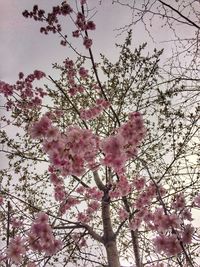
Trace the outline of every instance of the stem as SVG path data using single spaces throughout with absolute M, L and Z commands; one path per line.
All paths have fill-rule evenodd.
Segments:
M 135 265 L 138 267 L 142 267 L 142 264 L 140 259 L 139 248 L 138 235 L 137 231 L 135 231 L 131 230 L 131 235 L 133 248 L 134 252 L 135 260 Z
M 135 259 L 135 263 L 136 267 L 142 267 L 142 263 L 141 261 L 139 248 L 138 235 L 137 231 L 135 231 L 131 230 L 131 240 L 133 247 L 134 255 Z M 131 214 L 130 208 L 126 197 L 123 197 L 122 199 L 125 206 L 126 211 L 128 212 L 130 216 L 129 217 L 129 222 L 131 221 L 132 217 L 130 214 Z
M 101 90 L 101 92 L 104 98 L 108 101 L 108 99 L 103 89 L 103 87 L 99 78 L 99 77 L 96 67 L 93 55 L 91 48 L 87 49 L 89 50 L 90 60 L 91 58 L 92 67 L 94 71 L 95 76 L 98 84 Z M 115 117 L 118 124 L 120 127 L 120 122 L 118 117 L 116 113 L 111 104 L 110 103 L 110 108 L 114 116 Z M 81 6 L 82 10 L 82 11 L 83 16 L 85 12 L 84 11 L 84 7 L 83 5 Z M 88 33 L 86 29 L 85 32 L 85 36 L 88 37 Z
M 199 30 L 200 30 L 200 26 L 195 23 L 195 22 L 191 20 L 187 17 L 185 16 L 180 12 L 176 9 L 170 5 L 160 0 L 158 0 L 159 2 L 165 6 L 166 6 L 175 12 L 180 16 L 186 20 L 188 22 L 189 22 L 190 25 L 195 27 Z
M 104 191 L 105 189 L 105 187 L 100 178 L 97 170 L 93 172 L 94 179 L 97 186 L 99 190 Z
M 48 76 L 50 79 L 56 86 L 63 94 L 69 102 L 73 108 L 74 110 L 79 116 L 80 118 L 80 113 L 79 111 L 68 96 L 62 88 L 57 82 L 58 81 L 56 81 L 50 76 Z M 87 130 L 88 128 L 88 127 L 85 121 L 83 119 L 82 121 L 83 123 L 86 128 Z
M 10 209 L 11 211 L 10 201 L 8 201 L 7 204 L 7 238 L 6 243 L 8 249 L 9 244 L 10 232 Z M 6 262 L 6 266 L 9 267 L 9 259 L 7 259 Z

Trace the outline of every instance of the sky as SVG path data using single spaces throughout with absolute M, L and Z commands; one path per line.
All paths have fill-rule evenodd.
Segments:
M 1 38 L 0 47 L 0 79 L 11 83 L 16 81 L 19 70 L 28 74 L 36 69 L 40 69 L 49 74 L 53 74 L 51 64 L 57 62 L 61 62 L 67 57 L 74 56 L 69 47 L 63 47 L 59 44 L 58 37 L 52 34 L 46 36 L 41 34 L 39 31 L 41 25 L 33 20 L 24 18 L 21 13 L 26 9 L 31 10 L 34 4 L 38 4 L 42 8 L 50 12 L 52 6 L 59 2 L 54 0 L 0 0 L 0 34 Z M 114 45 L 117 41 L 122 43 L 128 33 L 121 34 L 116 29 L 121 27 L 130 23 L 132 14 L 131 10 L 125 6 L 120 6 L 112 3 L 112 0 L 87 0 L 88 6 L 91 11 L 92 20 L 96 23 L 96 30 L 90 34 L 94 42 L 93 49 L 96 61 L 100 59 L 99 54 L 102 53 L 109 57 L 112 61 L 119 57 Z M 152 41 L 142 22 L 133 26 L 133 38 L 132 47 L 136 47 L 144 42 L 148 43 L 147 49 L 151 53 L 155 47 L 158 49 L 164 48 L 164 52 L 161 61 L 164 62 L 170 55 L 173 48 L 173 42 L 164 42 L 174 38 L 171 31 L 162 25 L 162 20 L 156 17 L 149 29 L 154 39 Z M 192 31 L 191 27 L 180 25 L 177 32 L 188 37 Z M 63 32 L 70 36 L 74 26 L 66 20 L 63 28 Z M 76 10 L 75 3 L 80 0 L 69 0 L 68 2 L 73 5 L 75 12 Z M 81 49 L 80 45 L 74 39 L 77 50 Z M 168 3 L 174 3 L 174 0 L 169 0 Z M 132 1 L 125 0 L 122 2 L 130 2 Z M 148 20 L 145 21 L 149 24 Z
M 49 1 L 53 5 L 56 1 L 42 0 L 44 1 L 20 0 L 0 0 L 0 32 L 1 36 L 0 53 L 1 62 L 0 69 L 0 79 L 10 81 L 14 81 L 19 71 L 24 71 L 28 73 L 36 68 L 51 72 L 51 63 L 56 62 L 61 62 L 68 56 L 70 57 L 72 53 L 67 47 L 63 47 L 59 45 L 58 37 L 51 34 L 47 36 L 40 34 L 39 29 L 39 24 L 29 19 L 25 19 L 21 14 L 24 9 L 31 9 L 33 5 L 39 3 L 42 8 L 46 7 L 48 11 L 48 7 Z M 116 16 L 110 16 L 112 6 L 105 1 L 94 18 L 97 25 L 97 31 L 92 35 L 98 36 L 95 40 L 95 50 L 100 52 L 104 51 L 112 57 L 113 49 L 113 39 L 115 39 L 115 33 L 111 31 L 116 22 Z M 69 35 L 71 31 L 68 26 L 67 21 L 65 30 Z M 124 23 L 124 18 L 123 16 L 119 19 Z M 99 7 L 97 0 L 95 5 Z M 106 19 L 101 19 L 105 16 Z
M 59 45 L 58 37 L 51 34 L 47 36 L 43 35 L 38 31 L 40 27 L 38 23 L 30 19 L 26 19 L 20 14 L 26 9 L 31 10 L 34 4 L 39 4 L 40 7 L 49 10 L 51 9 L 49 8 L 57 2 L 53 0 L 28 0 L 0 0 L 0 34 L 1 38 L 0 47 L 0 79 L 9 82 L 14 82 L 20 70 L 28 74 L 32 72 L 35 69 L 40 69 L 48 73 L 52 73 L 51 63 L 57 62 L 61 62 L 67 57 L 73 56 L 69 48 Z M 93 47 L 96 58 L 99 59 L 99 54 L 102 53 L 106 55 L 111 59 L 117 58 L 117 54 L 113 43 L 124 41 L 127 33 L 117 36 L 120 32 L 113 30 L 127 24 L 130 22 L 131 14 L 129 8 L 113 5 L 111 0 L 103 0 L 100 6 L 99 0 L 88 0 L 88 6 L 93 10 L 91 13 L 96 24 L 96 29 L 92 34 L 94 45 Z M 168 33 L 161 28 L 159 24 L 155 25 L 151 32 L 156 32 L 159 39 L 157 43 L 153 43 L 142 25 L 135 26 L 133 33 L 133 46 L 136 46 L 148 40 L 149 50 L 153 50 L 154 46 L 162 48 L 163 44 L 159 42 L 165 39 Z M 73 26 L 67 22 L 64 31 L 69 35 Z M 162 56 L 166 58 L 171 45 L 165 45 L 165 54 Z M 80 44 L 76 47 L 80 50 Z

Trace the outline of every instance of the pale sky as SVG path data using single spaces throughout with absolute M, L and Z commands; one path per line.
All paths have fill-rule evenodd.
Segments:
M 0 0 L 0 34 L 1 38 L 0 47 L 0 79 L 9 82 L 14 82 L 17 78 L 18 72 L 23 71 L 27 74 L 32 72 L 35 69 L 40 69 L 48 73 L 48 74 L 52 72 L 51 67 L 51 63 L 57 62 L 61 62 L 67 57 L 71 55 L 71 52 L 69 48 L 59 45 L 58 37 L 52 34 L 47 36 L 43 35 L 38 31 L 40 27 L 38 23 L 30 19 L 25 19 L 21 14 L 25 8 L 26 9 L 30 10 L 34 4 L 39 4 L 40 7 L 49 10 L 58 1 L 50 0 Z M 120 7 L 116 5 L 112 5 L 112 0 L 103 0 L 101 5 L 99 5 L 99 0 L 88 0 L 88 6 L 95 9 L 91 14 L 97 12 L 93 18 L 96 24 L 96 31 L 92 33 L 94 43 L 93 47 L 96 58 L 99 59 L 99 53 L 103 53 L 111 59 L 117 58 L 117 53 L 114 46 L 114 43 L 124 39 L 126 34 L 116 37 L 118 32 L 112 30 L 129 23 L 131 14 L 129 9 L 125 7 Z M 155 47 L 160 48 L 165 45 L 158 42 L 154 45 L 145 31 L 143 25 L 138 25 L 133 32 L 133 46 L 136 46 L 144 42 L 148 41 L 149 49 L 151 50 Z M 159 24 L 155 24 L 152 30 L 153 34 L 156 33 L 160 40 L 166 38 L 169 33 L 161 28 Z M 72 25 L 66 25 L 66 33 L 70 36 L 72 29 Z M 167 57 L 171 44 L 165 44 L 166 51 L 163 57 Z M 76 2 L 71 0 L 69 3 Z M 76 46 L 79 50 L 80 45 Z

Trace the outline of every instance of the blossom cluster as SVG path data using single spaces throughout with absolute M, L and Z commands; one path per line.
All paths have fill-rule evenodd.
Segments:
M 190 210 L 186 207 L 184 195 L 182 194 L 177 194 L 173 200 L 171 205 L 170 212 L 166 209 L 165 204 L 161 207 L 155 209 L 154 211 L 150 210 L 152 203 L 153 198 L 159 198 L 158 193 L 162 197 L 166 194 L 166 190 L 162 186 L 156 187 L 152 184 L 147 185 L 145 190 L 139 194 L 133 206 L 135 208 L 136 212 L 130 222 L 130 229 L 134 230 L 139 229 L 143 222 L 145 226 L 157 235 L 153 239 L 153 243 L 157 252 L 160 253 L 164 253 L 168 256 L 173 256 L 178 254 L 182 252 L 182 246 L 186 245 L 191 244 L 194 231 L 194 227 L 188 222 L 192 221 L 192 215 Z
M 75 191 L 78 193 L 83 194 L 84 198 L 85 199 L 89 200 L 87 204 L 87 208 L 83 211 L 85 212 L 79 212 L 77 216 L 77 220 L 82 223 L 89 223 L 92 219 L 94 216 L 95 212 L 96 212 L 99 210 L 100 206 L 100 202 L 103 196 L 103 192 L 98 189 L 97 187 L 87 188 L 80 187 Z
M 109 195 L 111 199 L 116 199 L 121 197 L 126 196 L 131 192 L 132 192 L 133 188 L 132 184 L 130 183 L 125 175 L 120 175 L 119 177 L 119 181 L 115 184 L 113 184 L 111 189 L 113 189 L 109 191 Z
M 93 107 L 86 109 L 81 109 L 80 111 L 80 115 L 81 119 L 86 120 L 86 121 L 89 120 L 94 120 L 92 119 L 96 118 L 101 115 L 102 112 L 110 106 L 110 105 L 109 101 L 102 99 L 98 99 L 97 98 L 96 103 Z
M 34 251 L 43 252 L 46 254 L 44 255 L 50 256 L 56 253 L 61 249 L 62 245 L 62 241 L 59 239 L 55 239 L 52 229 L 49 223 L 49 220 L 48 215 L 43 212 L 38 213 L 38 214 L 36 219 L 32 225 L 29 233 L 28 234 L 28 240 L 30 248 Z
M 70 175 L 74 175 L 81 176 L 85 171 L 85 167 L 94 166 L 97 153 L 100 148 L 105 156 L 102 160 L 103 164 L 113 168 L 115 172 L 121 172 L 125 166 L 125 162 L 136 154 L 136 149 L 143 137 L 145 132 L 141 115 L 138 113 L 132 113 L 129 117 L 129 121 L 121 126 L 120 127 L 115 135 L 112 135 L 100 141 L 98 137 L 91 132 L 93 131 L 86 129 L 82 129 L 76 126 L 70 126 L 64 133 L 60 133 L 59 129 L 53 126 L 51 120 L 48 115 L 44 115 L 40 120 L 36 122 L 29 128 L 29 132 L 32 138 L 43 139 L 43 149 L 49 156 L 50 162 L 54 168 L 58 169 L 63 176 Z M 102 100 L 98 100 L 102 106 L 106 104 Z
M 117 133 L 106 138 L 101 142 L 100 146 L 105 156 L 102 162 L 105 165 L 113 168 L 116 173 L 123 173 L 126 161 L 132 157 L 136 156 L 137 152 L 137 148 L 144 137 L 145 133 L 145 129 L 143 121 L 142 116 L 139 112 L 134 112 L 129 114 L 129 118 L 128 122 L 123 124 L 117 129 Z
M 73 37 L 78 38 L 80 35 L 83 39 L 83 44 L 88 50 L 92 45 L 92 39 L 89 38 L 88 35 L 83 36 L 84 32 L 88 30 L 95 30 L 96 26 L 94 22 L 90 20 L 87 20 L 85 15 L 83 13 L 79 12 L 73 12 L 73 11 L 72 7 L 65 1 L 63 1 L 59 7 L 59 5 L 55 6 L 52 7 L 52 11 L 47 14 L 46 15 L 44 9 L 39 9 L 38 5 L 34 5 L 33 9 L 29 12 L 28 10 L 23 11 L 22 15 L 26 18 L 32 18 L 37 21 L 44 22 L 46 22 L 47 26 L 43 27 L 40 28 L 40 32 L 46 34 L 46 36 L 49 32 L 56 33 L 60 33 L 62 38 L 60 44 L 65 46 L 67 43 L 67 36 L 62 34 L 61 35 L 62 29 L 62 28 L 58 18 L 60 16 L 68 16 L 72 14 L 73 13 L 76 17 L 73 21 L 77 29 L 73 31 L 72 34 Z M 87 2 L 85 1 L 81 1 L 81 5 L 83 6 Z
M 46 15 L 44 10 L 43 9 L 39 9 L 38 5 L 34 5 L 32 11 L 29 12 L 28 10 L 23 11 L 22 15 L 26 18 L 32 18 L 37 21 L 44 21 L 48 24 L 47 25 L 46 27 L 41 27 L 40 30 L 41 33 L 47 34 L 50 32 L 56 33 L 57 32 L 61 31 L 61 26 L 58 22 L 58 20 L 57 16 L 61 15 L 65 16 L 70 14 L 73 10 L 70 6 L 70 5 L 65 2 L 62 2 L 61 6 L 55 6 L 52 8 L 52 12 L 51 12 Z
M 42 99 L 46 94 L 42 88 L 33 88 L 33 83 L 35 80 L 39 80 L 45 77 L 45 73 L 41 71 L 37 70 L 36 69 L 33 73 L 28 75 L 29 76 L 24 77 L 24 75 L 21 71 L 19 74 L 19 78 L 14 86 L 6 83 L 2 81 L 0 81 L 0 93 L 4 95 L 6 97 L 7 101 L 6 107 L 8 111 L 9 110 L 14 107 L 20 108 L 23 109 L 30 109 L 35 108 L 41 105 L 42 101 Z M 14 98 L 13 100 L 11 97 L 12 95 Z M 18 101 L 15 100 L 17 97 Z
M 17 265 L 21 264 L 23 257 L 27 257 L 26 253 L 30 250 L 34 251 L 38 251 L 40 253 L 45 253 L 46 256 L 50 256 L 58 252 L 62 247 L 62 241 L 59 239 L 55 239 L 54 234 L 53 236 L 53 231 L 49 223 L 48 215 L 43 212 L 39 212 L 35 220 L 32 224 L 30 229 L 23 238 L 18 235 L 11 239 L 8 246 L 6 250 L 6 255 L 3 259 L 4 261 L 8 259 L 13 263 Z M 27 266 L 32 267 L 37 266 L 32 262 L 28 262 Z
M 89 77 L 88 70 L 83 67 L 81 67 L 78 69 L 79 79 L 79 83 L 76 83 L 75 79 L 77 74 L 77 70 L 76 70 L 74 62 L 71 60 L 67 59 L 63 62 L 66 70 L 67 76 L 66 76 L 69 88 L 68 91 L 71 96 L 73 96 L 77 94 L 78 93 L 83 93 L 85 89 L 83 85 L 80 82 L 82 80 L 84 80 L 88 78 Z
M 60 171 L 63 176 L 70 175 L 74 175 L 81 176 L 85 171 L 85 166 L 89 164 L 94 164 L 96 155 L 98 150 L 98 139 L 91 131 L 86 129 L 82 129 L 76 126 L 69 126 L 65 133 L 61 133 L 58 129 L 52 125 L 52 122 L 48 116 L 44 115 L 38 122 L 36 122 L 30 127 L 29 131 L 33 139 L 34 138 L 43 139 L 43 148 L 45 152 L 49 155 L 50 162 L 54 168 Z
M 12 262 L 16 264 L 19 264 L 21 262 L 22 258 L 26 253 L 25 239 L 22 238 L 18 236 L 15 236 L 17 237 L 11 239 L 7 249 L 7 258 L 11 259 Z
M 130 213 L 123 207 L 119 208 L 118 212 L 119 220 L 123 222 L 129 218 L 133 218 L 129 222 L 129 226 L 131 230 L 137 230 L 141 227 L 144 227 L 152 231 L 155 235 L 152 241 L 157 252 L 166 254 L 168 256 L 175 256 L 183 251 L 182 245 L 184 246 L 192 243 L 192 240 L 194 232 L 194 227 L 189 223 L 193 220 L 191 210 L 186 205 L 186 201 L 184 195 L 181 193 L 176 195 L 171 201 L 170 213 L 166 208 L 164 204 L 152 211 L 152 205 L 155 200 L 159 201 L 159 198 L 165 196 L 167 191 L 160 185 L 159 186 L 151 182 L 145 182 L 145 178 L 141 177 L 135 178 L 133 182 L 129 182 L 125 175 L 120 175 L 117 183 L 113 184 L 109 193 L 111 199 L 120 198 L 134 192 L 137 196 L 132 205 L 132 213 Z M 198 206 L 199 196 L 198 194 L 193 201 L 193 206 Z
M 77 197 L 67 196 L 61 203 L 60 205 L 59 212 L 62 216 L 64 214 L 69 210 L 76 205 L 80 203 L 79 199 Z
M 76 233 L 78 232 L 72 234 L 72 238 L 76 245 L 80 248 L 87 245 L 86 239 L 84 237 L 81 233 Z

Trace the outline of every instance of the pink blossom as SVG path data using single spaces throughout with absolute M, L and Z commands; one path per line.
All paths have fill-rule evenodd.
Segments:
M 119 218 L 121 222 L 127 219 L 129 215 L 129 213 L 125 210 L 126 209 L 120 208 L 118 212 Z
M 87 48 L 85 49 L 87 49 L 91 48 L 93 41 L 92 43 L 92 39 L 87 38 L 89 37 L 84 37 L 83 45 Z
M 52 255 L 56 253 L 61 247 L 62 242 L 60 240 L 56 240 L 54 237 L 52 229 L 48 221 L 48 215 L 42 212 L 39 212 L 37 216 L 31 227 L 31 229 L 28 235 L 29 244 L 33 251 L 34 250 L 35 250 L 39 252 L 45 252 L 46 255 Z
M 2 81 L 0 81 L 0 93 L 4 94 L 5 98 L 6 97 L 13 95 L 14 87 Z
M 25 241 L 20 237 L 18 236 L 12 239 L 11 239 L 7 249 L 7 255 L 11 260 L 13 262 L 16 264 L 19 264 L 21 261 L 23 256 L 25 255 L 26 251 L 25 245 L 24 243 Z
M 183 219 L 190 221 L 192 221 L 193 220 L 191 211 L 187 210 L 189 209 L 184 209 L 181 214 Z
M 191 224 L 187 224 L 184 229 L 182 233 L 182 242 L 185 244 L 190 244 L 192 241 L 192 235 L 194 232 L 194 227 L 191 226 Z
M 79 30 L 74 31 L 72 32 L 72 36 L 77 38 L 81 35 L 80 34 Z
M 136 190 L 138 190 L 138 191 L 144 188 L 145 184 L 146 181 L 144 177 L 140 177 L 142 178 L 136 178 L 133 183 L 134 187 L 135 185 Z
M 141 193 L 140 193 L 136 200 L 134 201 L 136 202 L 132 205 L 136 208 L 139 209 L 143 208 L 148 205 L 149 205 L 149 204 L 151 201 L 151 195 L 147 194 L 149 193 L 145 191 Z
M 109 191 L 109 195 L 111 198 L 112 199 L 116 199 L 121 197 L 121 193 L 118 188 L 113 191 Z
M 35 235 L 40 237 L 46 235 L 50 229 L 48 224 L 39 222 L 34 222 L 36 223 L 32 224 L 31 228 L 31 232 Z
M 109 107 L 110 105 L 109 101 L 105 100 L 105 99 L 100 98 L 96 100 L 96 104 L 102 107 L 102 108 L 106 108 L 105 109 Z
M 78 213 L 77 221 L 78 220 L 80 222 L 84 223 L 88 223 L 89 222 L 91 218 L 87 215 L 82 212 Z
M 93 212 L 98 210 L 100 206 L 100 203 L 98 201 L 94 200 L 90 202 L 89 201 L 88 207 L 91 208 L 91 209 Z
M 86 30 L 86 25 L 85 18 L 84 14 L 83 14 L 80 12 L 77 13 L 77 18 L 75 24 L 76 22 L 77 27 L 82 31 Z
M 74 63 L 73 60 L 71 60 L 67 58 L 64 62 L 66 69 L 72 69 L 74 67 Z
M 86 190 L 85 197 L 88 197 L 86 198 L 96 200 L 100 201 L 101 200 L 103 196 L 103 192 L 97 189 L 97 187 L 93 187 L 91 188 L 87 188 Z
M 121 155 L 121 154 L 123 147 L 123 142 L 119 135 L 117 136 L 110 136 L 101 141 L 101 147 L 102 151 L 106 154 L 110 154 L 114 157 L 116 157 L 116 155 Z
M 55 173 L 51 173 L 50 178 L 50 180 L 53 184 L 55 186 L 63 182 L 61 180 Z
M 92 21 L 88 21 L 86 25 L 86 29 L 89 30 L 95 30 L 96 28 L 96 26 L 94 22 Z
M 144 218 L 144 220 L 147 224 L 152 221 L 154 220 L 154 214 L 152 212 L 148 211 L 145 213 L 143 220 Z
M 60 184 L 57 184 L 54 189 L 55 189 L 55 194 L 54 194 L 56 202 L 57 201 L 62 201 L 66 198 L 66 194 L 64 186 Z
M 156 188 L 154 184 L 155 183 L 151 183 L 147 186 L 146 191 L 147 194 L 149 199 L 153 199 L 156 195 Z
M 101 162 L 105 165 L 113 168 L 115 172 L 119 173 L 123 173 L 125 169 L 125 164 L 127 160 L 135 155 L 137 150 L 137 147 L 143 136 L 145 130 L 143 124 L 143 122 L 140 115 L 134 114 L 130 117 L 128 122 L 122 125 L 117 129 L 117 133 L 106 138 L 101 142 L 100 147 L 105 156 L 103 160 Z M 101 103 L 100 100 L 99 103 Z
M 72 96 L 76 95 L 77 93 L 77 87 L 76 86 L 72 86 L 69 90 L 69 94 Z
M 77 89 L 79 93 L 83 93 L 85 90 L 85 89 L 82 85 L 78 85 L 77 88 Z
M 121 196 L 126 196 L 130 193 L 132 189 L 130 184 L 129 183 L 127 178 L 125 177 L 127 176 L 121 175 L 118 184 L 117 182 L 117 187 L 119 191 Z
M 12 217 L 12 223 L 11 221 L 13 228 L 18 228 L 22 226 L 23 224 L 23 222 L 19 219 L 14 217 L 13 219 Z
M 66 204 L 61 203 L 60 207 L 59 208 L 59 213 L 60 215 L 64 215 L 69 208 L 70 207 Z
M 172 204 L 172 207 L 176 209 L 176 210 L 180 210 L 184 208 L 185 208 L 185 199 L 183 194 L 181 193 L 176 195 L 174 200 Z
M 170 229 L 171 227 L 175 228 L 179 228 L 180 226 L 180 221 L 176 214 L 166 215 L 167 214 L 162 214 L 162 210 L 160 209 L 158 209 L 154 214 L 154 223 L 156 227 L 157 230 L 162 231 Z
M 84 67 L 80 67 L 79 72 L 79 76 L 80 74 L 81 78 L 85 79 L 86 78 L 90 75 L 88 75 L 88 69 L 87 71 Z
M 37 215 L 36 220 L 38 223 L 47 223 L 49 218 L 47 214 L 43 212 L 39 212 Z
M 56 109 L 55 111 L 55 115 L 57 118 L 61 118 L 59 117 L 63 116 L 64 112 L 60 109 Z
M 44 72 L 37 70 L 35 70 L 34 73 L 35 78 L 39 80 L 44 77 L 46 76 Z
M 76 198 L 72 197 L 68 197 L 66 200 L 66 202 L 68 209 L 80 203 L 80 201 Z
M 194 199 L 194 204 L 198 207 L 200 207 L 200 194 L 198 194 Z
M 48 117 L 44 115 L 39 121 L 34 123 L 29 129 L 29 132 L 32 138 L 39 139 L 45 137 L 46 134 L 48 129 L 49 129 L 51 125 L 51 121 Z
M 92 107 L 88 109 L 84 109 L 80 110 L 80 115 L 81 119 L 86 120 L 91 120 L 98 117 L 102 111 L 103 109 L 101 107 L 95 106 L 93 107 Z
M 77 193 L 82 194 L 85 192 L 85 187 L 83 186 L 79 186 L 76 190 Z
M 46 130 L 46 135 L 45 135 L 48 141 L 52 141 L 55 140 L 56 141 L 57 140 L 59 136 L 59 132 L 57 128 L 55 127 L 49 127 L 47 131 Z
M 69 15 L 72 11 L 73 13 L 73 10 L 70 6 L 69 4 L 63 2 L 61 9 L 62 16 L 63 14 L 64 16 Z
M 30 105 L 31 106 L 36 107 L 41 106 L 42 102 L 42 101 L 39 97 L 35 97 L 31 100 Z
M 160 234 L 162 235 L 160 235 L 153 239 L 153 242 L 156 249 L 159 253 L 163 251 L 166 255 L 171 256 L 172 256 L 176 255 L 182 251 L 182 249 L 175 235 L 167 236 Z
M 36 235 L 31 232 L 29 232 L 28 235 L 28 240 L 30 248 L 34 251 L 37 251 L 42 252 L 42 247 L 39 242 L 39 240 L 37 236 L 38 235 Z
M 45 255 L 47 256 L 51 256 L 55 254 L 62 248 L 63 244 L 61 240 L 55 240 L 57 239 L 53 240 L 53 242 L 50 242 L 49 245 L 46 246 L 45 251 Z

